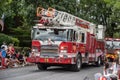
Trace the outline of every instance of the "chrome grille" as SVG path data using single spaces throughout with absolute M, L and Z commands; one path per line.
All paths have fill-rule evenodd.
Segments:
M 41 53 L 40 51 L 41 56 L 57 56 L 58 54 L 57 55 L 58 51 L 58 46 L 56 45 L 42 45 L 41 48 Z

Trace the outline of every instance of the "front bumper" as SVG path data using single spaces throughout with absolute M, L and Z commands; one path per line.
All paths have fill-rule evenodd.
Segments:
M 43 63 L 56 64 L 75 64 L 75 58 L 62 58 L 58 57 L 56 58 L 52 58 L 38 57 L 28 57 L 27 60 L 27 62 L 34 63 Z

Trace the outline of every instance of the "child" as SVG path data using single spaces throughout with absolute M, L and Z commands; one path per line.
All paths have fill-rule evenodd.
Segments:
M 108 74 L 109 64 L 108 59 L 106 59 L 104 64 L 103 75 L 107 75 Z

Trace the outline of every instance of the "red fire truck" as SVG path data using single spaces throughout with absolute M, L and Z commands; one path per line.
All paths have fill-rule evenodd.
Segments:
M 38 7 L 37 10 L 37 15 L 40 19 L 41 20 L 36 20 L 34 21 L 39 22 L 34 26 L 33 27 L 31 32 L 32 42 L 32 50 L 30 55 L 27 59 L 28 62 L 35 63 L 37 64 L 38 69 L 42 70 L 46 70 L 49 66 L 64 66 L 69 68 L 73 70 L 74 71 L 78 71 L 81 69 L 81 65 L 84 63 L 88 63 L 86 64 L 92 63 L 98 65 L 96 66 L 100 66 L 102 62 L 104 54 L 105 47 L 104 46 L 104 27 L 101 25 L 100 24 L 97 28 L 96 25 L 92 23 L 77 17 L 68 13 L 61 11 L 56 10 L 52 8 L 45 9 L 40 7 Z
M 118 62 L 120 55 L 120 39 L 118 38 L 105 38 L 106 46 L 106 58 L 110 60 L 109 61 L 117 60 Z M 119 60 L 119 62 L 120 62 L 120 61 Z

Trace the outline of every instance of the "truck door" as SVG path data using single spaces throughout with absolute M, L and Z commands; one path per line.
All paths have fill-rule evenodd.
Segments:
M 86 46 L 85 48 L 86 44 L 86 33 L 83 31 L 79 31 L 78 34 L 78 38 L 77 42 L 79 43 L 79 49 L 81 53 L 85 53 L 85 50 Z

